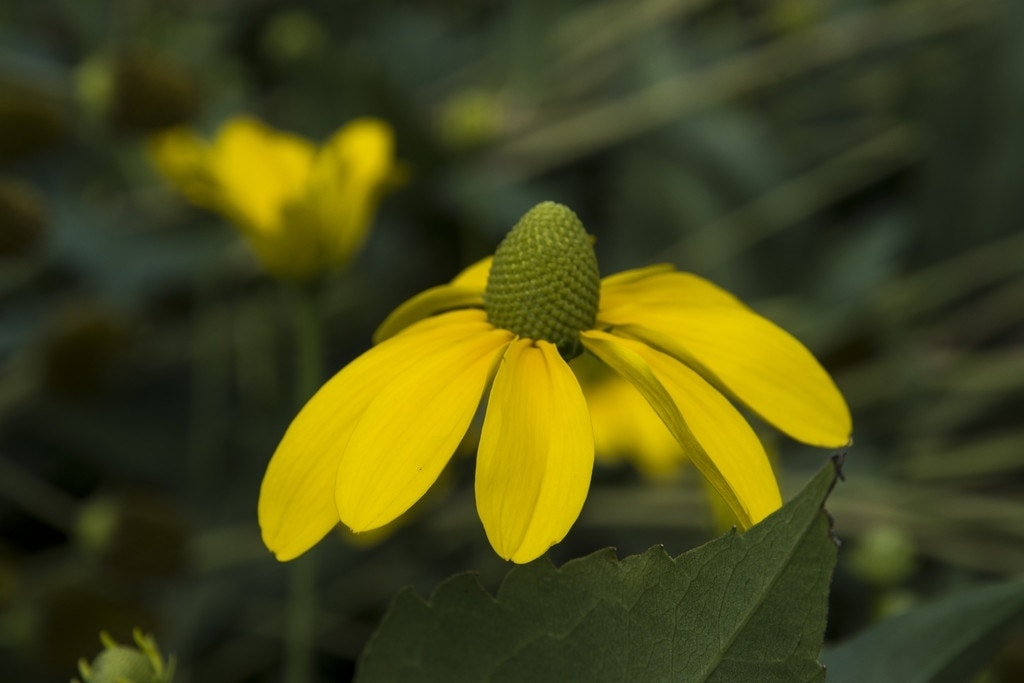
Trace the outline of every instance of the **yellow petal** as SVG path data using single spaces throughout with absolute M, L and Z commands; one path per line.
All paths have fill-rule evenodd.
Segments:
M 375 388 L 347 442 L 337 470 L 336 503 L 341 520 L 357 533 L 385 525 L 409 509 L 434 483 L 464 435 L 475 414 L 494 367 L 514 335 L 485 323 L 483 311 L 466 310 L 445 314 L 420 322 L 418 326 L 375 347 L 399 347 L 416 361 L 410 364 L 403 361 L 401 369 L 393 366 L 389 357 L 377 356 L 364 370 L 377 376 Z M 436 326 L 438 319 L 473 320 L 474 324 Z M 423 326 L 433 329 L 428 334 L 421 331 Z
M 645 314 L 638 324 L 616 326 L 616 332 L 637 338 L 679 359 L 699 371 L 715 385 L 749 407 L 766 421 L 798 441 L 821 447 L 841 447 L 849 442 L 852 426 L 850 412 L 841 394 L 831 378 L 807 349 L 788 333 L 762 317 L 742 309 L 695 309 L 675 314 L 661 315 Z
M 376 330 L 373 337 L 374 343 L 379 343 L 398 333 L 410 325 L 427 317 L 446 311 L 462 308 L 483 306 L 483 294 L 493 257 L 487 257 L 466 268 L 448 284 L 431 288 L 409 299 L 397 307 Z
M 392 312 L 376 330 L 373 337 L 374 343 L 379 343 L 397 334 L 412 324 L 430 316 L 450 310 L 473 307 L 482 308 L 483 302 L 481 292 L 450 285 L 441 285 L 422 292 L 404 302 Z
M 326 383 L 307 403 L 292 422 L 269 463 L 260 491 L 258 515 L 264 543 L 282 562 L 299 556 L 319 541 L 339 520 L 335 499 L 337 471 L 348 441 L 359 419 L 384 385 L 395 382 L 419 361 L 419 356 L 454 340 L 487 332 L 490 327 L 485 323 L 481 311 L 465 311 L 429 319 L 408 330 L 403 339 L 375 347 L 353 361 Z
M 617 324 L 623 322 L 632 322 L 639 312 L 652 307 L 667 308 L 708 306 L 745 307 L 736 297 L 704 279 L 692 274 L 674 271 L 666 264 L 621 272 L 603 279 L 598 320 L 606 324 Z
M 348 123 L 331 136 L 319 151 L 314 159 L 306 201 L 312 218 L 318 225 L 319 237 L 318 246 L 326 252 L 321 256 L 327 262 L 336 265 L 345 265 L 363 244 L 384 187 L 394 172 L 394 135 L 390 126 L 382 120 L 370 118 L 359 118 Z
M 614 327 L 616 332 L 637 338 L 681 360 L 703 374 L 705 378 L 746 405 L 781 431 L 802 442 L 823 447 L 840 447 L 849 442 L 852 426 L 851 416 L 845 401 L 829 375 L 808 350 L 790 334 L 752 311 L 732 295 L 702 278 L 686 273 L 664 272 L 620 283 L 602 293 L 599 325 Z
M 481 293 L 486 287 L 490 271 L 493 261 L 493 256 L 488 256 L 474 263 L 463 270 L 452 280 L 450 284 L 461 287 L 479 290 Z
M 776 481 L 764 449 L 745 420 L 724 397 L 697 374 L 676 360 L 633 340 L 620 338 L 600 331 L 589 331 L 581 334 L 584 347 L 625 377 L 643 394 L 681 445 L 685 454 L 726 501 L 743 526 L 749 526 L 761 520 L 782 505 Z
M 478 512 L 492 546 L 501 557 L 521 564 L 536 559 L 564 537 L 580 513 L 589 488 L 594 456 L 592 432 L 585 399 L 572 371 L 551 343 L 522 339 L 514 342 L 508 349 L 495 377 L 488 402 L 479 448 L 475 486 Z
M 672 264 L 662 263 L 619 272 L 602 278 L 602 292 L 605 290 L 614 290 L 621 286 L 628 285 L 634 281 L 648 278 L 653 275 L 666 272 L 675 272 L 675 268 Z
M 305 192 L 315 150 L 312 143 L 296 135 L 274 130 L 250 117 L 240 116 L 227 121 L 216 136 L 210 154 L 210 173 L 220 188 L 223 212 L 244 230 L 258 233 L 278 232 L 282 229 L 281 214 L 283 207 Z

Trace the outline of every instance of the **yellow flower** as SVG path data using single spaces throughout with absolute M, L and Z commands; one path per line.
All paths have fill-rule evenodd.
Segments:
M 386 122 L 369 118 L 354 119 L 332 135 L 320 148 L 302 137 L 272 129 L 252 117 L 240 116 L 227 121 L 209 143 L 187 128 L 173 128 L 154 137 L 150 144 L 150 156 L 161 173 L 192 203 L 222 215 L 238 227 L 268 272 L 279 278 L 304 280 L 330 267 L 344 266 L 363 244 L 381 194 L 400 175 L 393 158 L 394 136 Z
M 799 342 L 716 286 L 663 264 L 599 278 L 593 247 L 576 215 L 563 206 L 546 201 L 528 212 L 504 239 L 493 256 L 466 269 L 449 284 L 427 290 L 404 303 L 386 319 L 376 334 L 377 345 L 342 369 L 300 410 L 271 459 L 261 488 L 258 513 L 264 542 L 282 562 L 306 552 L 340 520 L 355 532 L 381 527 L 404 512 L 432 486 L 467 430 L 488 385 L 490 389 L 477 456 L 475 489 L 478 512 L 492 546 L 501 557 L 520 563 L 533 560 L 563 538 L 579 515 L 588 491 L 594 456 L 593 434 L 585 397 L 567 360 L 586 351 L 627 379 L 647 400 L 697 468 L 721 494 L 745 528 L 781 506 L 777 484 L 760 441 L 726 396 L 741 402 L 793 438 L 832 448 L 848 443 L 852 424 L 845 402 L 827 373 Z

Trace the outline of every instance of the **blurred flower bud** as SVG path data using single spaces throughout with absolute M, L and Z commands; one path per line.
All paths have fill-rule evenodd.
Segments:
M 173 677 L 174 665 L 173 657 L 164 661 L 154 637 L 143 634 L 139 629 L 135 629 L 132 634 L 137 647 L 123 646 L 114 641 L 106 632 L 101 632 L 100 639 L 105 648 L 90 664 L 84 659 L 80 660 L 79 667 L 82 683 L 170 683 Z
M 110 314 L 93 308 L 75 308 L 59 313 L 42 345 L 42 360 L 45 383 L 50 390 L 67 397 L 82 397 L 96 391 L 107 377 L 115 359 L 122 353 L 127 345 L 128 334 L 123 324 Z
M 46 208 L 37 192 L 30 185 L 14 180 L 0 178 L 0 257 L 22 255 L 29 251 L 41 241 L 48 221 Z
M 860 537 L 850 552 L 849 567 L 853 574 L 864 581 L 881 586 L 894 586 L 908 579 L 915 567 L 915 551 L 912 540 L 903 529 L 892 526 L 880 526 L 868 531 Z
M 919 601 L 918 596 L 909 590 L 896 588 L 883 591 L 877 600 L 872 617 L 878 622 L 904 613 L 916 606 Z
M 80 547 L 88 554 L 97 558 L 105 570 L 134 578 L 147 578 L 174 575 L 185 567 L 187 532 L 180 512 L 166 500 L 149 495 L 136 494 L 115 496 L 95 496 L 83 505 L 75 522 L 75 538 Z
M 768 18 L 777 33 L 783 35 L 809 29 L 822 20 L 824 13 L 820 3 L 810 0 L 779 0 L 768 5 Z
M 321 23 L 306 10 L 299 8 L 288 8 L 274 13 L 266 23 L 261 37 L 262 49 L 269 62 L 279 66 L 284 66 L 303 61 L 322 53 L 328 42 L 328 37 Z
M 134 132 L 152 132 L 184 123 L 193 117 L 199 107 L 199 93 L 196 81 L 181 65 L 158 54 L 147 52 L 128 52 L 113 57 L 93 56 L 82 63 L 76 71 L 76 90 L 84 108 L 98 119 L 106 119 L 113 128 Z
M 114 82 L 112 64 L 109 56 L 97 53 L 89 56 L 76 67 L 73 74 L 74 86 L 78 100 L 82 108 L 92 120 L 102 120 L 106 118 L 114 92 Z
M 439 132 L 444 142 L 457 149 L 472 148 L 492 141 L 502 131 L 504 114 L 501 101 L 494 94 L 482 89 L 470 89 L 456 93 L 444 102 L 439 115 Z
M 70 127 L 67 115 L 61 106 L 50 98 L 33 90 L 15 85 L 5 87 L 0 93 L 0 163 L 22 158 L 53 147 L 67 136 Z

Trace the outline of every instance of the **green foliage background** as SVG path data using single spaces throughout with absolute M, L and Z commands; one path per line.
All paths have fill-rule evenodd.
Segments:
M 828 501 L 841 547 L 826 636 L 837 643 L 916 603 L 1024 572 L 1024 357 L 1020 311 L 1024 308 L 1024 6 L 1011 0 L 684 0 L 344 2 L 123 2 L 41 0 L 0 4 L 0 681 L 67 681 L 78 657 L 94 654 L 103 627 L 124 642 L 135 624 L 156 633 L 164 650 L 178 653 L 180 681 L 279 681 L 288 573 L 262 548 L 253 516 L 264 465 L 295 409 L 291 301 L 254 266 L 229 226 L 185 204 L 162 184 L 142 153 L 147 133 L 182 120 L 211 133 L 226 116 L 245 111 L 318 140 L 352 117 L 369 113 L 392 121 L 411 181 L 384 201 L 370 242 L 351 270 L 320 283 L 328 368 L 337 369 L 368 346 L 371 332 L 393 306 L 490 251 L 522 212 L 545 198 L 569 204 L 595 235 L 603 273 L 665 260 L 715 280 L 800 337 L 834 374 L 854 412 L 856 445 L 846 462 L 847 480 Z M 366 547 L 331 538 L 315 551 L 321 568 L 316 670 L 326 680 L 344 680 L 393 597 L 406 584 L 425 597 L 448 575 L 472 568 L 492 593 L 508 569 L 488 547 L 472 505 L 470 443 L 437 488 L 395 534 Z M 555 564 L 613 545 L 623 557 L 662 543 L 672 557 L 717 535 L 695 473 L 684 469 L 677 482 L 652 486 L 625 464 L 600 466 L 582 518 L 551 556 Z M 827 456 L 765 431 L 788 498 L 812 477 Z M 985 674 L 993 682 L 1024 678 L 1020 630 L 1003 630 Z

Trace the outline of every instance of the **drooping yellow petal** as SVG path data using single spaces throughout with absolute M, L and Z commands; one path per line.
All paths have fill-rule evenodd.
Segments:
M 595 453 L 598 460 L 613 462 L 626 457 L 645 475 L 655 479 L 668 479 L 678 474 L 685 459 L 681 447 L 649 404 L 634 386 L 618 374 L 609 372 L 605 378 L 581 381 L 593 424 Z M 579 358 L 593 358 L 588 353 Z
M 514 335 L 485 323 L 483 311 L 469 310 L 452 312 L 426 320 L 376 347 L 400 346 L 416 361 L 397 369 L 386 364 L 391 358 L 379 357 L 367 371 L 376 373 L 376 388 L 349 437 L 337 471 L 336 502 L 341 521 L 357 532 L 381 527 L 408 510 L 436 480 L 454 452 L 472 420 L 494 368 Z M 430 334 L 420 332 L 420 326 L 430 326 L 439 319 L 475 320 L 456 329 L 449 325 L 437 327 Z
M 821 447 L 840 447 L 849 443 L 852 427 L 850 412 L 841 394 L 831 378 L 807 349 L 788 333 L 762 317 L 740 308 L 724 309 L 707 308 L 666 315 L 646 315 L 638 324 L 617 326 L 616 331 L 642 340 L 683 361 L 703 374 L 705 378 L 749 407 L 766 421 L 798 441 Z
M 598 323 L 602 326 L 613 326 L 616 332 L 637 338 L 681 360 L 700 372 L 721 390 L 732 395 L 781 431 L 802 442 L 822 447 L 839 447 L 848 443 L 853 425 L 844 399 L 831 378 L 809 351 L 791 335 L 751 310 L 730 293 L 695 275 L 675 272 L 663 272 L 622 282 L 602 292 Z
M 277 232 L 283 228 L 281 218 L 282 210 L 287 203 L 294 201 L 304 192 L 312 164 L 315 148 L 309 141 L 293 134 L 273 130 L 252 117 L 241 116 L 230 120 L 222 126 L 214 141 L 209 155 L 210 173 L 220 188 L 222 211 L 234 222 L 244 229 L 258 233 Z
M 488 257 L 477 262 L 463 270 L 450 283 L 431 288 L 405 301 L 394 310 L 374 332 L 374 343 L 378 343 L 396 334 L 408 326 L 424 318 L 446 311 L 462 308 L 483 306 L 483 294 L 493 257 Z
M 501 557 L 521 564 L 536 559 L 564 537 L 580 513 L 589 488 L 594 454 L 590 420 L 585 400 L 576 378 L 555 347 L 547 342 L 522 339 L 511 343 L 499 368 L 490 394 L 479 447 L 475 487 L 478 512 L 492 546 Z
M 380 387 L 396 382 L 418 363 L 421 356 L 465 338 L 488 334 L 489 328 L 480 311 L 464 311 L 426 320 L 411 328 L 399 339 L 374 347 L 342 369 L 311 398 L 293 421 L 270 461 L 260 491 L 258 514 L 263 539 L 268 548 L 283 562 L 299 556 L 319 541 L 339 520 L 335 497 L 338 468 L 352 433 L 360 418 L 377 395 Z M 355 453 L 356 457 L 373 458 L 377 452 Z
M 319 226 L 319 248 L 325 251 L 322 258 L 336 265 L 345 265 L 363 244 L 385 185 L 393 175 L 395 168 L 393 131 L 385 121 L 372 118 L 358 118 L 347 123 L 328 139 L 315 157 L 305 201 L 314 220 Z
M 643 394 L 681 445 L 685 454 L 726 501 L 743 526 L 749 526 L 761 520 L 782 505 L 775 477 L 763 448 L 750 427 L 730 402 L 697 374 L 676 360 L 634 340 L 621 338 L 599 331 L 581 332 L 584 347 L 625 377 Z

